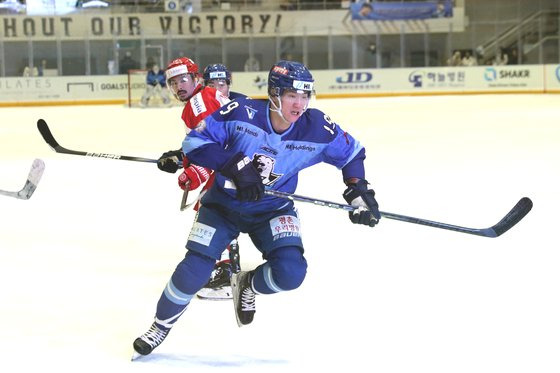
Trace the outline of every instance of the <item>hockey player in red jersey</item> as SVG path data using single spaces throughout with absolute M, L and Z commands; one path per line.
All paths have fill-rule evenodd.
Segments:
M 223 105 L 229 102 L 230 99 L 214 88 L 202 86 L 199 81 L 199 70 L 197 64 L 187 57 L 183 57 L 172 60 L 168 65 L 165 74 L 167 84 L 169 89 L 176 99 L 185 103 L 185 105 L 181 116 L 187 128 L 187 132 L 195 128 L 205 118 Z M 179 185 L 184 189 L 194 190 L 207 181 L 212 171 L 195 165 L 190 165 L 188 161 L 184 163 L 184 170 L 179 179 Z M 183 156 L 181 150 L 165 152 L 159 159 L 157 164 L 159 169 L 171 173 L 175 173 L 183 160 Z
M 182 118 L 186 125 L 190 129 L 194 129 L 199 122 L 206 117 L 225 104 L 229 102 L 229 98 L 221 92 L 211 87 L 206 87 L 199 83 L 199 74 L 198 66 L 189 58 L 182 57 L 174 60 L 168 65 L 166 72 L 166 80 L 169 88 L 177 99 L 185 103 Z
M 187 132 L 197 127 L 202 120 L 219 108 L 231 100 L 221 91 L 210 85 L 202 85 L 199 80 L 200 76 L 198 65 L 188 58 L 182 57 L 170 62 L 165 72 L 167 85 L 172 94 L 180 101 L 184 102 L 185 106 L 182 113 L 182 118 L 187 128 Z M 198 295 L 201 299 L 223 300 L 232 298 L 230 279 L 232 274 L 239 271 L 239 253 L 237 240 L 233 240 L 225 253 L 230 255 L 217 263 L 209 281 Z M 183 158 L 182 150 L 165 152 L 158 160 L 158 168 L 164 171 L 173 173 L 177 171 L 179 163 L 184 162 L 183 171 L 178 180 L 179 184 L 182 189 L 194 190 L 206 182 L 203 192 L 211 186 L 212 180 L 212 170 L 191 164 Z M 205 76 L 205 82 L 213 80 Z M 224 68 L 231 78 L 231 75 L 223 65 L 219 65 Z M 209 65 L 213 67 L 218 65 Z

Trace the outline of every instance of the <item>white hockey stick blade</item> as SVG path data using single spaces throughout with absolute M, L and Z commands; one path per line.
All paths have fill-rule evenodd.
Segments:
M 4 195 L 9 196 L 20 199 L 27 200 L 32 196 L 41 178 L 45 168 L 45 165 L 43 161 L 39 159 L 35 159 L 32 164 L 29 174 L 24 186 L 20 191 L 16 192 L 12 192 L 4 191 L 0 190 L 0 195 Z

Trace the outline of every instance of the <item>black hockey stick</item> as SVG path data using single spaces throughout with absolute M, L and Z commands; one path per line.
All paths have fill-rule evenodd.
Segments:
M 91 157 L 124 160 L 132 161 L 153 163 L 157 163 L 159 161 L 156 159 L 151 159 L 139 157 L 113 154 L 105 153 L 99 153 L 80 151 L 72 150 L 65 148 L 58 144 L 51 132 L 45 120 L 39 118 L 37 125 L 39 131 L 44 139 L 47 143 L 55 152 L 60 153 Z
M 0 190 L 0 195 L 11 196 L 19 199 L 28 200 L 32 195 L 36 189 L 45 167 L 45 165 L 43 161 L 39 159 L 35 159 L 33 162 L 26 181 L 23 188 L 17 192 L 12 192 Z
M 523 197 L 517 203 L 498 223 L 491 227 L 478 229 L 464 227 L 438 222 L 402 215 L 380 211 L 382 217 L 422 225 L 465 233 L 486 237 L 498 237 L 507 231 L 519 222 L 532 209 L 533 203 L 528 197 Z M 306 202 L 328 207 L 350 211 L 356 209 L 350 205 L 327 201 L 273 190 L 267 190 L 264 194 L 289 199 L 295 201 Z

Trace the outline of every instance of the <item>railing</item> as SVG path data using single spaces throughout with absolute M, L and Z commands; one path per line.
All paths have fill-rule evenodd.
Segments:
M 544 40 L 557 39 L 559 30 L 560 18 L 560 13 L 556 10 L 544 10 L 535 12 L 528 16 L 520 22 L 515 22 L 515 24 L 504 31 L 499 36 L 491 38 L 480 46 L 479 53 L 485 57 L 485 62 L 489 63 L 495 54 L 505 50 L 517 49 L 519 52 L 519 61 L 514 61 L 521 63 L 524 59 L 524 55 L 530 54 L 537 48 L 542 48 Z M 514 23 L 512 20 L 508 22 Z M 542 49 L 539 54 L 542 54 Z

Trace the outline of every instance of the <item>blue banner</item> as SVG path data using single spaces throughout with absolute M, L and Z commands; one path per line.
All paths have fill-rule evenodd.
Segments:
M 396 20 L 419 19 L 439 18 L 446 17 L 452 17 L 453 13 L 453 9 L 452 0 L 433 0 L 431 1 L 381 2 L 374 1 L 370 2 L 363 1 L 359 1 L 350 5 L 350 10 L 353 20 Z

